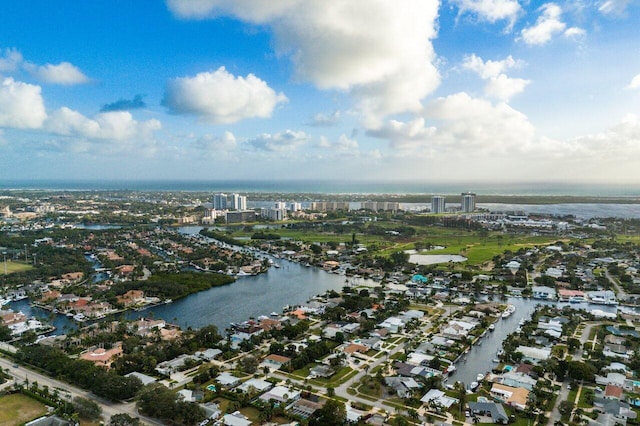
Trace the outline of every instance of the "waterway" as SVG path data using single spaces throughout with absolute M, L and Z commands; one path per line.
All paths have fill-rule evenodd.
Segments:
M 479 343 L 473 346 L 463 359 L 456 364 L 456 371 L 448 378 L 448 383 L 452 384 L 459 380 L 467 386 L 474 382 L 479 373 L 488 373 L 498 364 L 492 361 L 497 358 L 497 351 L 502 348 L 502 344 L 506 337 L 517 329 L 521 320 L 529 320 L 538 305 L 555 305 L 561 308 L 567 306 L 576 309 L 583 309 L 589 311 L 597 309 L 607 312 L 616 312 L 617 306 L 590 305 L 586 303 L 574 304 L 552 302 L 530 299 L 509 297 L 506 303 L 514 305 L 516 309 L 514 313 L 506 318 L 500 318 L 495 324 L 495 331 L 486 333 Z

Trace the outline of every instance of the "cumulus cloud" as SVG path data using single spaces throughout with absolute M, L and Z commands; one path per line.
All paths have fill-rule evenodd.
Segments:
M 632 90 L 639 89 L 640 89 L 640 74 L 637 74 L 637 75 L 633 77 L 631 81 L 627 87 L 629 89 L 634 89 Z
M 476 15 L 479 19 L 493 23 L 504 20 L 508 21 L 507 30 L 511 30 L 520 13 L 522 12 L 522 8 L 517 0 L 451 0 L 459 9 L 459 14 L 470 13 Z
M 449 151 L 462 155 L 481 155 L 486 154 L 499 155 L 512 151 L 531 151 L 535 145 L 535 129 L 526 116 L 502 102 L 495 105 L 488 101 L 471 97 L 463 92 L 432 101 L 425 109 L 425 117 L 406 122 L 391 120 L 381 128 L 367 131 L 367 135 L 388 140 L 393 148 L 405 149 L 408 155 L 426 155 L 431 156 Z M 433 123 L 428 124 L 427 120 Z
M 85 75 L 82 72 L 79 68 L 68 62 L 62 62 L 56 65 L 52 64 L 47 64 L 40 66 L 28 63 L 25 64 L 25 69 L 36 78 L 44 82 L 48 83 L 66 85 L 70 85 L 81 84 L 89 82 L 89 78 Z
M 40 128 L 47 117 L 40 86 L 25 83 L 17 81 L 11 78 L 5 78 L 0 85 L 0 127 L 7 127 L 27 129 L 36 129 Z
M 309 125 L 319 127 L 330 127 L 335 125 L 340 121 L 341 113 L 338 109 L 330 114 L 319 113 L 314 115 Z
M 9 49 L 0 50 L 0 72 L 12 72 L 16 70 L 20 65 L 23 61 L 23 56 L 19 51 L 14 48 L 7 48 Z
M 503 72 L 512 68 L 518 68 L 523 65 L 523 61 L 517 61 L 510 55 L 503 60 L 495 61 L 490 60 L 484 61 L 479 57 L 474 54 L 465 57 L 463 64 L 463 68 L 476 72 L 482 79 L 487 80 L 484 90 L 486 95 L 495 98 L 505 101 L 509 100 L 513 96 L 523 91 L 530 81 L 524 79 L 507 77 Z
M 474 54 L 472 54 L 465 57 L 463 63 L 463 68 L 476 72 L 481 78 L 486 79 L 499 76 L 509 69 L 515 68 L 519 68 L 524 65 L 524 61 L 516 60 L 510 55 L 502 60 L 494 61 L 490 60 L 484 61 L 479 57 Z
M 507 101 L 517 94 L 521 93 L 530 84 L 530 80 L 515 78 L 511 78 L 501 73 L 499 76 L 490 78 L 487 83 L 484 89 L 486 95 L 503 101 Z
M 599 12 L 605 15 L 622 16 L 626 13 L 626 9 L 630 2 L 630 0 L 606 0 L 601 2 L 598 8 Z
M 359 145 L 356 140 L 348 137 L 344 134 L 341 134 L 338 139 L 333 141 L 322 135 L 315 147 L 331 151 L 335 150 L 342 151 L 352 151 L 358 149 Z
M 285 131 L 273 134 L 264 133 L 253 139 L 246 142 L 258 150 L 274 152 L 285 152 L 293 150 L 309 142 L 311 138 L 309 135 L 302 131 L 285 130 Z
M 237 144 L 236 138 L 232 132 L 225 131 L 222 136 L 206 135 L 201 136 L 194 144 L 195 148 L 209 152 L 232 151 L 236 148 Z
M 146 104 L 143 100 L 143 96 L 139 94 L 135 95 L 133 99 L 120 99 L 112 103 L 106 104 L 102 106 L 100 110 L 101 112 L 122 111 L 136 109 L 145 108 Z
M 244 77 L 231 75 L 224 67 L 220 67 L 217 71 L 200 73 L 193 77 L 176 78 L 167 82 L 163 104 L 176 114 L 193 114 L 197 116 L 203 121 L 216 124 L 223 123 L 227 124 L 250 118 L 267 118 L 271 116 L 275 106 L 288 100 L 283 93 L 277 93 L 263 81 L 251 73 Z
M 521 33 L 522 40 L 527 44 L 532 45 L 543 45 L 550 41 L 556 35 L 565 32 L 566 24 L 561 20 L 562 10 L 560 6 L 554 3 L 547 3 L 538 8 L 541 13 L 534 25 L 523 29 Z M 571 28 L 568 36 L 575 35 L 579 28 Z
M 439 2 L 435 0 L 405 0 L 400 7 L 396 3 L 380 0 L 328 0 L 320 2 L 311 2 L 300 0 L 265 1 L 257 0 L 169 0 L 168 5 L 175 15 L 183 18 L 200 19 L 221 16 L 233 16 L 246 22 L 269 27 L 273 31 L 276 53 L 292 58 L 297 79 L 311 82 L 321 89 L 334 89 L 348 91 L 356 97 L 358 111 L 371 118 L 407 111 L 418 111 L 421 107 L 421 100 L 438 86 L 441 78 L 434 64 L 435 54 L 430 40 L 435 37 Z
M 148 140 L 152 138 L 154 132 L 161 129 L 161 123 L 154 119 L 140 122 L 134 119 L 130 112 L 123 111 L 98 113 L 94 118 L 89 118 L 76 111 L 63 107 L 51 113 L 45 124 L 45 129 L 54 134 L 98 140 L 126 141 L 143 140 Z

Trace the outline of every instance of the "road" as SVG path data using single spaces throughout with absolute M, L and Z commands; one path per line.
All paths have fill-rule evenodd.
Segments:
M 139 417 L 145 424 L 152 425 L 163 425 L 152 419 L 140 416 L 137 412 L 135 403 L 114 403 L 106 400 L 86 391 L 64 382 L 49 377 L 23 366 L 13 367 L 14 362 L 5 358 L 0 357 L 0 367 L 7 371 L 13 376 L 15 381 L 22 383 L 26 381 L 30 383 L 37 382 L 39 387 L 48 386 L 50 391 L 57 389 L 61 395 L 66 394 L 70 395 L 70 399 L 77 397 L 87 398 L 95 402 L 101 407 L 104 419 L 107 420 L 113 415 L 122 413 L 127 414 L 133 417 Z
M 614 288 L 617 295 L 618 300 L 622 302 L 627 300 L 628 299 L 628 295 L 624 290 L 619 284 L 615 278 L 611 276 L 611 275 L 607 269 L 605 269 L 605 275 Z
M 555 422 L 560 421 L 561 415 L 558 409 L 560 402 L 567 400 L 568 396 L 570 390 L 567 387 L 567 383 L 562 383 L 560 391 L 556 400 L 555 404 L 548 422 L 548 426 L 554 426 Z

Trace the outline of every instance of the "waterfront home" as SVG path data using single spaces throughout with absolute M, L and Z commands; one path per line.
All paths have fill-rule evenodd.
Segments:
M 441 334 L 446 338 L 448 338 L 456 340 L 460 340 L 466 337 L 469 333 L 476 325 L 469 322 L 457 320 L 451 320 L 448 324 L 444 325 L 441 330 Z
M 530 391 L 537 384 L 537 380 L 524 373 L 512 372 L 507 372 L 497 377 L 498 382 L 501 384 L 517 388 L 524 388 Z
M 495 383 L 491 388 L 490 393 L 492 396 L 502 401 L 508 405 L 521 410 L 525 409 L 529 392 L 527 389 L 519 387 L 513 387 Z
M 502 404 L 494 402 L 469 402 L 468 405 L 470 410 L 475 416 L 490 417 L 492 423 L 501 424 L 506 424 L 509 422 L 509 418 Z
M 86 360 L 91 362 L 98 366 L 102 366 L 109 369 L 116 357 L 120 356 L 123 352 L 122 345 L 119 341 L 115 346 L 110 349 L 100 348 L 96 348 L 87 351 L 80 354 L 80 359 Z
M 525 346 L 520 345 L 515 351 L 523 354 L 522 361 L 529 361 L 533 364 L 537 365 L 540 361 L 546 361 L 551 355 L 551 348 L 541 348 Z
M 419 400 L 426 404 L 433 406 L 437 406 L 442 407 L 448 409 L 454 404 L 456 404 L 460 401 L 458 399 L 447 396 L 444 392 L 438 389 L 431 389 Z
M 558 289 L 558 298 L 560 302 L 581 302 L 586 301 L 585 294 L 584 292 L 579 290 L 565 289 Z
M 141 318 L 140 319 L 132 323 L 129 329 L 135 331 L 139 336 L 144 336 L 152 334 L 154 330 L 161 329 L 166 326 L 166 321 L 159 319 L 158 320 Z
M 556 300 L 556 290 L 553 288 L 545 286 L 532 286 L 532 296 L 534 299 L 549 300 Z
M 130 290 L 125 293 L 121 295 L 116 298 L 119 303 L 126 307 L 130 307 L 138 304 L 144 302 L 144 292 L 141 290 Z

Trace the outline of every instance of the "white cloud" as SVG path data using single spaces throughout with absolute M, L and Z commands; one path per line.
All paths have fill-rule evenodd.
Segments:
M 571 27 L 564 31 L 564 35 L 566 38 L 573 39 L 579 39 L 585 36 L 587 32 L 583 29 L 578 27 Z
M 28 63 L 24 65 L 26 70 L 36 78 L 44 82 L 48 83 L 66 85 L 70 85 L 81 84 L 89 82 L 89 78 L 85 75 L 82 72 L 79 68 L 68 62 L 62 62 L 56 65 L 48 64 L 40 66 Z
M 543 45 L 550 41 L 554 35 L 561 33 L 565 30 L 566 24 L 561 20 L 562 10 L 556 3 L 546 3 L 539 8 L 541 14 L 536 21 L 535 25 L 523 29 L 521 33 L 522 39 L 526 44 L 533 45 Z
M 389 140 L 391 147 L 405 150 L 408 156 L 421 155 L 434 156 L 453 153 L 458 156 L 491 155 L 503 156 L 508 152 L 531 152 L 536 145 L 535 129 L 526 116 L 503 103 L 493 104 L 485 100 L 473 98 L 462 92 L 443 98 L 439 98 L 425 107 L 425 118 L 435 124 L 429 125 L 423 117 L 406 123 L 391 119 L 386 125 L 378 129 L 366 131 L 368 135 Z
M 435 54 L 430 40 L 437 35 L 436 24 L 439 0 L 406 0 L 400 5 L 384 0 L 327 0 L 320 2 L 297 0 L 266 1 L 258 0 L 168 0 L 168 6 L 177 16 L 185 18 L 211 18 L 222 15 L 233 16 L 246 22 L 270 27 L 273 32 L 276 52 L 281 55 L 288 55 L 294 63 L 297 78 L 311 82 L 321 89 L 335 89 L 348 91 L 356 97 L 358 110 L 371 119 L 388 114 L 419 110 L 423 98 L 437 87 L 440 81 L 439 73 L 434 65 Z
M 516 60 L 510 55 L 503 60 L 495 61 L 490 60 L 484 61 L 479 57 L 474 54 L 464 57 L 463 68 L 471 70 L 477 73 L 482 79 L 488 79 L 492 77 L 496 77 L 503 73 L 507 70 L 513 68 L 519 68 L 524 65 L 524 62 L 520 60 Z
M 467 13 L 471 13 L 476 15 L 482 20 L 494 23 L 498 21 L 507 20 L 508 24 L 507 31 L 512 28 L 522 10 L 521 6 L 517 0 L 450 0 L 459 8 L 460 14 Z
M 319 113 L 314 115 L 314 116 L 309 124 L 313 126 L 320 127 L 328 127 L 336 125 L 340 121 L 341 113 L 338 109 L 330 114 Z
M 22 54 L 17 50 L 13 48 L 8 49 L 0 50 L 0 72 L 12 72 L 16 70 L 22 62 L 23 60 Z
M 640 89 L 640 74 L 637 74 L 637 75 L 633 77 L 631 81 L 627 87 L 629 89 Z
M 251 73 L 244 77 L 236 77 L 229 73 L 223 66 L 214 72 L 206 72 L 200 73 L 193 77 L 176 78 L 167 83 L 163 104 L 169 108 L 173 113 L 182 114 L 193 114 L 197 116 L 203 121 L 211 123 L 233 123 L 248 118 L 269 118 L 277 105 L 288 100 L 282 92 L 278 94 L 262 80 Z
M 522 67 L 523 61 L 517 61 L 510 55 L 503 60 L 495 61 L 490 60 L 484 61 L 479 57 L 474 54 L 465 57 L 463 64 L 463 68 L 471 70 L 477 73 L 483 79 L 488 81 L 484 89 L 485 95 L 501 100 L 506 101 L 516 94 L 521 93 L 530 82 L 529 80 L 508 77 L 503 72 L 508 69 Z
M 274 134 L 264 133 L 253 139 L 246 142 L 259 150 L 274 152 L 287 152 L 292 151 L 310 141 L 310 136 L 304 132 L 298 131 L 288 130 Z
M 515 78 L 510 78 L 503 74 L 501 74 L 496 77 L 490 78 L 484 89 L 486 95 L 503 101 L 508 101 L 511 97 L 524 91 L 525 88 L 530 84 L 530 80 Z
M 337 140 L 332 141 L 322 135 L 316 145 L 316 147 L 331 151 L 335 150 L 340 151 L 352 151 L 357 150 L 359 146 L 358 142 L 354 139 L 348 137 L 344 134 L 341 134 Z
M 0 85 L 0 127 L 7 127 L 29 129 L 37 129 L 41 127 L 47 116 L 41 92 L 40 86 L 25 83 L 17 81 L 11 78 L 5 78 Z
M 194 144 L 197 149 L 199 149 L 210 152 L 232 151 L 236 148 L 237 144 L 236 138 L 232 132 L 225 131 L 222 136 L 204 135 L 199 138 Z
M 621 16 L 625 14 L 627 7 L 631 0 L 605 0 L 599 5 L 598 9 L 602 14 L 607 15 Z
M 120 111 L 100 113 L 93 118 L 89 118 L 76 111 L 63 107 L 51 113 L 45 124 L 45 129 L 57 135 L 68 136 L 98 140 L 125 141 L 148 140 L 152 138 L 154 132 L 161 129 L 161 123 L 155 119 L 139 122 L 127 111 Z

